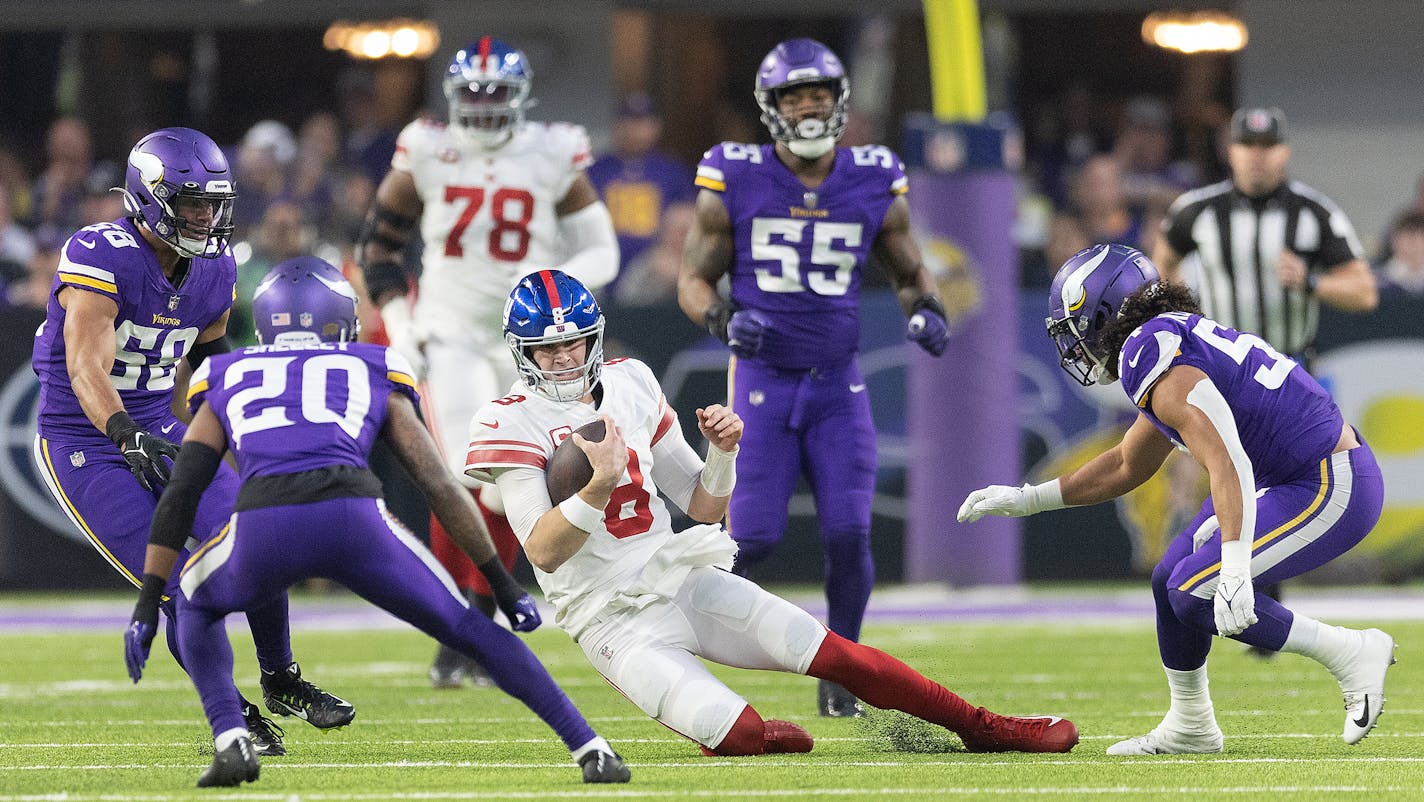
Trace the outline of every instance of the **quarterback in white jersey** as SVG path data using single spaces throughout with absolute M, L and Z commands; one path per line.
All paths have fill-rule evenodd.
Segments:
M 602 362 L 603 316 L 589 289 L 561 271 L 544 270 L 522 278 L 507 302 L 504 331 L 520 377 L 508 395 L 484 406 L 471 422 L 466 471 L 473 477 L 498 484 L 512 524 L 557 615 L 556 622 L 576 640 L 596 670 L 640 709 L 717 756 L 811 751 L 811 735 L 790 721 L 764 720 L 749 704 L 709 672 L 700 658 L 731 666 L 807 674 L 840 683 L 871 704 L 904 711 L 956 731 L 971 751 L 1067 751 L 1078 741 L 1075 725 L 1058 717 L 1011 718 L 977 708 L 889 655 L 830 633 L 811 614 L 727 571 L 736 546 L 720 525 L 736 478 L 736 456 L 744 425 L 735 412 L 718 404 L 697 410 L 698 427 L 709 445 L 705 463 L 687 443 L 652 371 L 636 359 Z M 545 467 L 561 441 L 568 437 L 587 455 L 593 476 L 556 507 L 550 498 Z M 660 490 L 700 525 L 675 533 Z M 587 441 L 575 429 L 601 419 L 607 432 L 600 442 Z
M 556 264 L 593 286 L 602 286 L 616 277 L 619 250 L 609 214 L 584 170 L 592 161 L 587 135 L 582 126 L 524 121 L 533 74 L 523 53 L 494 38 L 483 37 L 455 53 L 444 80 L 450 123 L 421 119 L 409 124 L 399 136 L 391 168 L 378 190 L 357 250 L 371 299 L 380 309 L 391 346 L 407 357 L 421 376 L 423 414 L 451 470 L 463 480 L 466 427 L 480 405 L 498 396 L 514 378 L 501 337 L 503 305 L 517 279 L 534 268 Z M 432 520 L 432 551 L 483 610 L 494 611 L 482 576 Z M 497 493 L 492 487 L 478 499 L 505 564 L 512 566 L 518 546 L 501 516 Z M 463 673 L 476 674 L 474 665 L 460 665 L 455 653 L 442 650 L 430 675 L 436 687 L 459 687 Z M 418 274 L 401 260 L 417 222 L 423 245 L 422 268 Z

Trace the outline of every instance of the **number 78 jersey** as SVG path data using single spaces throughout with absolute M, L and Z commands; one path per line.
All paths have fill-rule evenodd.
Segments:
M 1149 407 L 1151 391 L 1158 379 L 1171 367 L 1188 364 L 1203 371 L 1221 393 L 1230 408 L 1244 450 L 1252 464 L 1257 487 L 1273 486 L 1298 477 L 1305 471 L 1318 471 L 1318 464 L 1334 450 L 1343 425 L 1343 415 L 1327 391 L 1297 363 L 1277 352 L 1259 336 L 1234 330 L 1199 315 L 1166 312 L 1141 325 L 1125 342 L 1119 356 L 1119 372 L 1123 389 L 1152 423 L 1175 443 L 1181 444 L 1180 435 L 1155 417 Z
M 503 147 L 487 151 L 476 148 L 438 122 L 417 119 L 400 132 L 391 169 L 411 173 L 423 208 L 419 226 L 424 243 L 418 316 L 433 334 L 464 338 L 472 331 L 499 332 L 504 304 L 517 280 L 532 270 L 549 268 L 560 262 L 556 207 L 592 160 L 587 134 L 582 127 L 564 123 L 526 122 Z
M 731 298 L 740 307 L 761 311 L 772 321 L 757 360 L 782 368 L 806 368 L 847 363 L 857 348 L 859 331 L 858 312 L 862 268 L 894 198 L 908 191 L 902 161 L 882 145 L 837 149 L 831 173 L 812 191 L 778 159 L 773 145 L 723 143 L 706 152 L 697 172 L 696 185 L 721 194 L 730 218 L 735 256 L 730 270 Z

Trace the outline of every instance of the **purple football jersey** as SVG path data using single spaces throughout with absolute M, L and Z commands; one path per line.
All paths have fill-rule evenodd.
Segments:
M 1161 423 L 1146 407 L 1153 384 L 1173 365 L 1191 365 L 1205 372 L 1232 409 L 1242 446 L 1252 462 L 1257 487 L 1276 485 L 1298 477 L 1305 471 L 1317 471 L 1320 461 L 1331 454 L 1340 436 L 1344 417 L 1326 390 L 1297 363 L 1280 354 L 1258 336 L 1233 330 L 1200 315 L 1169 313 L 1155 317 L 1136 330 L 1123 345 L 1118 368 L 1124 390 L 1160 431 L 1178 444 L 1182 442 L 1178 433 Z
M 66 313 L 56 297 L 62 286 L 96 292 L 116 302 L 118 309 L 115 325 L 115 358 L 109 375 L 127 412 L 141 425 L 149 427 L 168 418 L 177 364 L 193 346 L 201 332 L 218 320 L 233 303 L 236 274 L 235 261 L 227 248 L 209 258 L 194 258 L 185 279 L 175 288 L 165 275 L 154 252 L 128 218 L 84 227 L 66 241 L 50 295 L 46 320 L 35 335 L 32 364 L 41 384 L 39 434 L 49 439 L 106 439 L 88 420 L 70 384 L 63 335 Z
M 861 271 L 892 200 L 908 189 L 901 159 L 882 145 L 837 149 L 831 173 L 819 187 L 810 190 L 777 158 L 773 145 L 722 143 L 705 153 L 694 183 L 721 194 L 731 220 L 734 256 L 730 270 L 731 298 L 740 308 L 760 310 L 771 322 L 756 360 L 781 368 L 799 369 L 843 366 L 855 353 L 859 337 L 858 311 Z
M 194 373 L 187 400 L 190 411 L 195 411 L 206 401 L 222 423 L 238 465 L 241 481 L 260 475 L 281 475 L 340 465 L 367 469 L 369 452 L 387 419 L 387 400 L 392 393 L 402 393 L 419 405 L 412 368 L 397 352 L 378 345 L 355 343 L 325 343 L 313 345 L 259 345 L 209 357 Z

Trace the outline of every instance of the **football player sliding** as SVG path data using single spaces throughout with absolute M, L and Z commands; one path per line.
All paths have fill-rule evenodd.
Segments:
M 584 171 L 593 161 L 583 126 L 524 120 L 531 105 L 532 67 L 523 52 L 487 35 L 461 48 L 451 60 L 442 84 L 449 108 L 449 124 L 421 118 L 401 131 L 390 170 L 379 186 L 357 249 L 370 297 L 380 311 L 392 346 L 408 358 L 422 381 L 423 413 L 452 473 L 462 480 L 469 421 L 479 406 L 498 396 L 515 377 L 505 355 L 501 331 L 504 300 L 518 279 L 535 268 L 557 264 L 591 286 L 600 287 L 616 277 L 619 259 L 612 219 Z M 431 526 L 431 548 L 480 610 L 495 613 L 493 598 L 481 575 L 434 521 Z M 449 648 L 440 648 L 429 674 L 435 688 L 460 687 L 466 678 L 480 685 L 489 682 L 477 664 Z M 502 513 L 496 489 L 483 489 L 477 500 L 506 567 L 512 567 L 519 547 Z M 417 230 L 424 244 L 421 271 L 404 263 L 401 255 Z
M 872 705 L 904 711 L 957 732 L 970 751 L 1068 752 L 1079 739 L 1074 723 L 1057 717 L 1006 717 L 974 706 L 890 655 L 832 633 L 805 611 L 729 571 L 737 546 L 720 525 L 736 480 L 743 421 L 734 411 L 715 404 L 696 411 L 698 429 L 709 443 L 705 462 L 689 445 L 650 368 L 633 358 L 603 362 L 604 318 L 592 293 L 577 278 L 547 269 L 524 277 L 509 296 L 504 332 L 520 377 L 505 396 L 484 406 L 472 421 L 467 470 L 473 477 L 498 484 L 511 521 L 561 626 L 577 643 L 598 672 L 646 714 L 700 745 L 706 754 L 727 756 L 811 751 L 813 737 L 793 722 L 768 720 L 708 671 L 700 658 L 730 666 L 805 674 L 839 683 Z M 551 456 L 567 435 L 584 451 L 592 468 L 590 477 L 555 506 L 548 485 L 561 477 L 545 474 Z M 700 524 L 676 533 L 660 492 Z M 572 432 L 595 419 L 604 421 L 606 435 L 596 443 Z
M 34 456 L 52 494 L 73 523 L 128 582 L 140 585 L 148 526 L 186 426 L 170 412 L 180 358 L 196 368 L 206 357 L 229 351 L 225 334 L 236 281 L 236 266 L 227 242 L 233 230 L 234 178 L 222 151 L 208 136 L 188 128 L 164 128 L 142 137 L 128 155 L 123 191 L 125 217 L 84 227 L 65 243 L 44 322 L 36 334 L 32 364 L 42 386 Z M 304 680 L 290 650 L 286 594 L 276 594 L 246 612 L 261 672 L 264 701 L 270 712 L 298 716 L 321 730 L 348 724 L 355 714 L 353 706 Z M 237 475 L 223 465 L 201 498 L 194 497 L 197 536 L 205 537 L 229 518 L 237 495 Z M 260 754 L 283 755 L 282 730 L 262 715 L 257 706 L 238 696 L 239 709 Z M 163 576 L 168 648 L 182 666 L 174 621 L 182 616 L 176 577 Z
M 1265 649 L 1303 655 L 1323 665 L 1339 683 L 1345 703 L 1344 741 L 1355 745 L 1374 729 L 1383 706 L 1386 671 L 1394 661 L 1394 639 L 1378 629 L 1357 630 L 1331 626 L 1288 609 L 1254 587 L 1295 577 L 1343 554 L 1365 537 L 1380 516 L 1383 500 L 1382 476 L 1370 449 L 1315 378 L 1256 335 L 1231 329 L 1202 316 L 1188 288 L 1159 281 L 1156 268 L 1144 254 L 1122 245 L 1096 245 L 1073 256 L 1059 270 L 1051 286 L 1048 333 L 1057 343 L 1063 367 L 1084 385 L 1117 382 L 1141 411 L 1119 444 L 1070 473 L 1039 485 L 991 486 L 972 492 L 959 509 L 958 520 L 973 522 L 985 515 L 1018 516 L 1115 499 L 1140 485 L 1158 470 L 1174 447 L 1188 452 L 1209 474 L 1211 492 L 1193 521 L 1173 540 L 1151 577 L 1159 650 L 1169 687 L 1170 707 L 1162 721 L 1148 733 L 1113 744 L 1107 754 L 1131 755 L 1221 752 L 1225 743 L 1209 694 L 1206 662 L 1214 634 Z
M 535 604 L 504 568 L 468 492 L 450 475 L 416 413 L 417 395 L 412 366 L 395 350 L 357 342 L 356 296 L 336 268 L 315 257 L 301 257 L 278 264 L 257 287 L 252 305 L 260 345 L 209 357 L 194 374 L 187 399 L 194 416 L 153 519 L 143 570 L 142 590 L 125 638 L 127 671 L 137 683 L 149 652 L 158 608 L 183 542 L 192 535 L 200 496 L 224 467 L 222 458 L 231 443 L 241 482 L 232 519 L 198 548 L 180 573 L 179 649 L 201 697 L 214 735 L 215 755 L 198 786 L 234 786 L 258 779 L 260 766 L 241 714 L 241 701 L 231 679 L 233 657 L 223 621 L 229 613 L 270 604 L 291 585 L 311 577 L 330 578 L 484 666 L 498 687 L 521 701 L 551 727 L 570 750 L 587 783 L 627 783 L 631 774 L 605 739 L 596 734 L 522 641 L 470 606 L 432 554 L 386 511 L 379 482 L 366 462 L 375 440 L 383 439 L 407 469 L 456 543 L 474 559 L 515 630 L 529 631 L 541 624 Z
M 850 86 L 841 62 L 827 46 L 808 38 L 780 42 L 762 61 L 755 78 L 755 96 L 774 143 L 764 145 L 724 142 L 705 153 L 697 172 L 696 217 L 686 241 L 679 284 L 679 304 L 689 318 L 729 345 L 734 356 L 729 371 L 732 408 L 749 423 L 740 461 L 745 482 L 730 498 L 729 530 L 739 547 L 734 571 L 742 575 L 771 555 L 785 534 L 790 498 L 802 474 L 812 487 L 824 560 L 829 629 L 848 640 L 857 641 L 875 578 L 869 540 L 877 461 L 874 419 L 858 359 L 860 290 L 865 261 L 874 254 L 907 317 L 906 338 L 936 357 L 948 348 L 949 332 L 938 290 L 911 235 L 906 176 L 899 158 L 885 146 L 835 147 L 846 126 Z M 818 710 L 825 716 L 854 716 L 862 712 L 854 696 L 833 682 L 818 683 Z M 730 298 L 720 297 L 717 287 L 723 276 L 729 277 Z

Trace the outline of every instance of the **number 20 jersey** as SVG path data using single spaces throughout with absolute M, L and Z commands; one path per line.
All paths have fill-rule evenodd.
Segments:
M 760 310 L 771 322 L 756 361 L 791 370 L 847 364 L 858 347 L 859 334 L 858 306 L 863 267 L 892 200 L 907 191 L 908 183 L 899 157 L 883 146 L 837 148 L 831 172 L 820 186 L 811 191 L 778 159 L 773 146 L 725 142 L 707 151 L 698 167 L 696 185 L 721 194 L 730 218 L 735 255 L 730 270 L 731 298 L 739 308 Z
M 578 176 L 593 162 L 587 135 L 582 127 L 565 123 L 525 122 L 502 147 L 487 151 L 474 146 L 440 122 L 417 119 L 400 132 L 391 169 L 411 174 L 423 207 L 419 228 L 424 244 L 417 317 L 430 335 L 467 340 L 471 332 L 500 332 L 505 301 L 519 278 L 536 269 L 546 269 L 560 262 L 556 208 Z
M 233 303 L 237 268 L 228 248 L 210 258 L 193 258 L 183 285 L 175 289 L 160 267 L 155 253 L 128 218 L 84 227 L 66 241 L 48 301 L 46 320 L 36 334 L 32 363 L 41 385 L 39 432 L 43 438 L 65 441 L 83 440 L 108 441 L 88 420 L 72 388 L 66 364 L 64 332 L 66 313 L 56 297 L 62 288 L 98 293 L 117 304 L 114 359 L 109 376 L 126 410 L 140 425 L 151 428 L 169 419 L 177 364 L 191 349 L 200 333 L 219 319 Z
M 1343 427 L 1343 415 L 1326 390 L 1298 364 L 1282 355 L 1256 335 L 1234 330 L 1199 315 L 1167 312 L 1144 323 L 1125 342 L 1119 356 L 1119 373 L 1124 391 L 1162 433 L 1180 445 L 1180 435 L 1157 419 L 1148 408 L 1152 387 L 1169 368 L 1187 364 L 1203 371 L 1223 396 L 1231 410 L 1243 450 L 1250 459 L 1257 488 L 1281 484 L 1318 469 L 1319 463 L 1333 451 Z
M 386 422 L 389 397 L 396 392 L 419 404 L 411 367 L 397 352 L 375 344 L 349 343 L 326 343 L 300 346 L 258 345 L 208 357 L 193 375 L 187 397 L 188 408 L 195 413 L 205 400 L 222 423 L 243 481 L 259 475 L 282 475 L 336 466 L 368 468 L 368 453 Z

